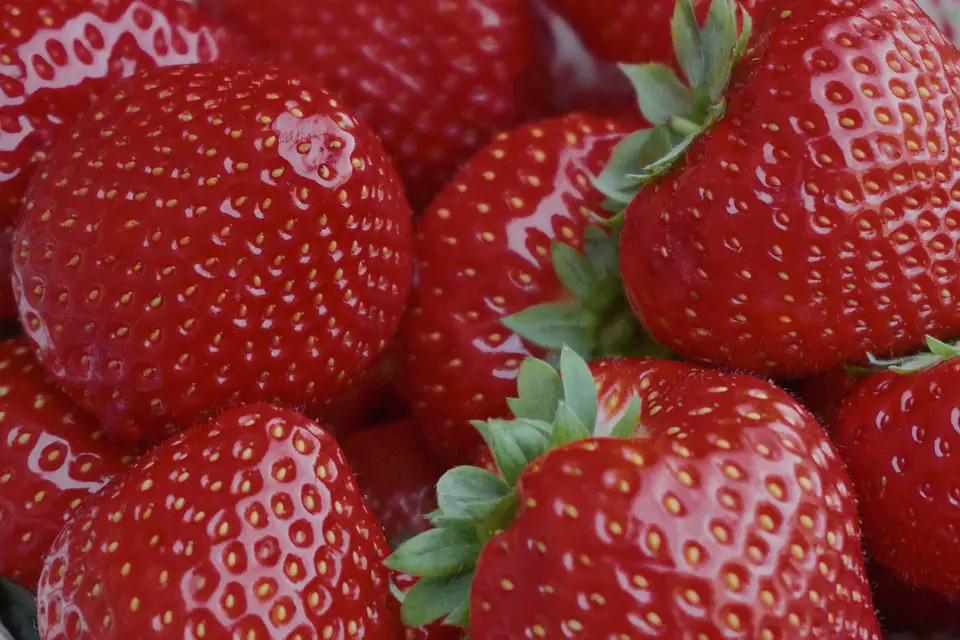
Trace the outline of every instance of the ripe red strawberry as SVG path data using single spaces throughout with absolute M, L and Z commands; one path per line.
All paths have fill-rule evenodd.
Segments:
M 94 417 L 78 407 L 48 379 L 24 339 L 0 341 L 0 574 L 15 580 L 31 590 L 35 588 L 45 553 L 59 531 L 84 499 L 101 488 L 126 462 L 121 448 L 107 440 Z
M 313 410 L 374 359 L 393 335 L 406 301 L 410 275 L 411 215 L 399 182 L 373 132 L 315 83 L 284 69 L 257 66 L 197 65 L 149 72 L 121 84 L 81 118 L 70 140 L 60 145 L 45 168 L 33 181 L 15 239 L 15 286 L 25 327 L 45 367 L 68 392 L 98 415 L 110 433 L 156 441 L 228 407 L 259 400 Z
M 841 407 L 836 420 L 836 438 L 860 497 L 864 535 L 869 549 L 879 562 L 898 576 L 918 586 L 952 595 L 960 595 L 960 561 L 950 550 L 957 543 L 960 530 L 960 471 L 954 461 L 954 449 L 960 449 L 960 403 L 952 390 L 960 383 L 960 350 L 930 339 L 930 352 L 891 363 L 892 369 L 877 373 L 861 381 Z
M 671 35 L 671 20 L 677 0 L 546 0 L 550 5 L 567 19 L 593 53 L 606 60 L 623 63 L 674 63 L 674 56 Z M 693 0 L 693 5 L 700 16 L 705 17 L 711 0 Z M 764 0 L 739 0 L 739 4 L 755 14 Z
M 616 171 L 648 184 L 628 206 L 621 241 L 621 268 L 631 301 L 652 336 L 684 357 L 782 377 L 800 377 L 863 359 L 870 352 L 905 352 L 919 347 L 927 333 L 941 337 L 960 332 L 960 282 L 953 247 L 960 238 L 960 213 L 951 194 L 960 163 L 954 131 L 960 126 L 960 74 L 957 51 L 911 0 L 768 0 L 760 13 L 751 48 L 740 58 L 745 39 L 736 35 L 733 0 L 715 0 L 712 10 L 724 27 L 705 31 L 703 51 L 724 51 L 705 66 L 693 36 L 686 0 L 681 0 L 675 23 L 682 65 L 696 90 L 692 91 L 648 68 L 631 69 L 643 96 L 648 98 L 644 112 L 674 144 L 659 162 L 641 156 Z M 729 65 L 736 66 L 728 88 Z
M 408 538 L 429 528 L 429 522 L 423 517 L 436 508 L 435 486 L 445 469 L 433 456 L 416 422 L 406 419 L 368 427 L 347 435 L 340 442 L 371 512 L 381 524 L 393 547 Z
M 880 639 L 864 569 L 855 499 L 839 456 L 817 421 L 787 393 L 760 379 L 657 360 L 605 360 L 590 368 L 569 349 L 560 356 L 561 378 L 543 361 L 527 360 L 520 374 L 514 421 L 493 420 L 477 424 L 497 457 L 503 478 L 472 466 L 448 471 L 437 485 L 441 512 L 431 517 L 437 528 L 404 543 L 387 562 L 390 567 L 423 577 L 404 598 L 403 615 L 408 623 L 440 617 L 463 625 L 468 617 L 471 634 L 477 638 L 564 637 L 604 638 L 637 637 L 690 638 L 699 637 Z
M 364 503 L 342 452 L 331 435 L 296 412 L 260 404 L 237 408 L 161 444 L 112 481 L 95 497 L 86 502 L 58 537 L 46 561 L 38 592 L 39 627 L 43 640 L 103 640 L 137 638 L 307 638 L 338 637 L 396 639 L 396 622 L 390 618 L 388 576 L 380 561 L 388 551 L 383 534 Z
M 383 528 L 392 548 L 409 538 L 431 527 L 425 516 L 437 508 L 435 486 L 445 468 L 431 455 L 424 438 L 415 422 L 408 420 L 399 420 L 367 428 L 350 434 L 341 440 L 343 450 L 356 476 L 356 480 L 371 512 Z M 404 640 L 457 640 L 461 635 L 461 629 L 434 623 L 429 625 L 403 628 Z M 390 576 L 393 585 L 402 592 L 409 590 L 418 579 L 394 570 Z M 399 603 L 393 602 L 399 612 Z
M 0 17 L 0 31 L 5 35 L 0 42 L 0 133 L 5 141 L 0 147 L 0 230 L 10 227 L 19 211 L 26 187 L 37 166 L 47 158 L 55 144 L 65 136 L 69 126 L 112 81 L 144 69 L 216 60 L 231 50 L 224 31 L 184 2 L 163 0 L 34 0 L 28 3 L 6 5 Z M 0 263 L 0 316 L 11 317 L 17 313 L 8 289 L 8 259 Z M 7 254 L 6 236 L 0 234 L 0 256 Z
M 326 0 L 320 4 L 312 0 L 201 0 L 200 6 L 247 38 L 266 57 L 317 74 L 321 82 L 373 126 L 402 176 L 415 211 L 427 205 L 463 161 L 488 142 L 497 131 L 511 127 L 528 114 L 527 95 L 524 89 L 533 55 L 533 22 L 525 0 L 484 0 L 480 3 L 439 0 L 366 0 Z
M 614 120 L 583 115 L 571 115 L 538 123 L 502 134 L 464 166 L 419 220 L 414 239 L 418 266 L 409 314 L 400 335 L 401 368 L 399 378 L 416 419 L 432 444 L 450 463 L 468 463 L 482 442 L 468 421 L 506 415 L 505 400 L 514 388 L 517 371 L 524 357 L 545 352 L 503 325 L 502 319 L 534 305 L 565 299 L 569 301 L 548 324 L 538 317 L 511 326 L 539 332 L 537 343 L 558 349 L 565 342 L 587 350 L 597 347 L 606 324 L 625 306 L 616 268 L 615 242 L 598 233 L 587 243 L 589 266 L 572 257 L 570 248 L 581 249 L 591 216 L 602 213 L 603 196 L 589 185 L 628 127 Z M 560 261 L 578 274 L 560 281 L 554 263 Z M 593 298 L 588 305 L 572 304 L 580 296 Z M 620 318 L 630 320 L 628 309 Z M 587 305 L 599 313 L 587 313 Z

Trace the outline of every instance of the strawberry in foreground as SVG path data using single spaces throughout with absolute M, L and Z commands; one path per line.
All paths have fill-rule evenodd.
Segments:
M 411 269 L 411 214 L 400 183 L 374 133 L 313 81 L 282 68 L 220 64 L 154 70 L 118 85 L 80 119 L 70 139 L 57 147 L 50 162 L 32 183 L 14 241 L 15 287 L 24 326 L 46 369 L 77 400 L 98 415 L 107 431 L 125 438 L 156 441 L 233 406 L 262 400 L 312 411 L 372 362 L 394 334 L 407 298 Z
M 365 505 L 341 450 L 331 435 L 298 413 L 262 404 L 237 408 L 161 444 L 85 503 L 57 539 L 45 564 L 38 593 L 39 628 L 42 640 L 103 640 L 135 638 L 283 638 L 360 637 L 376 640 L 397 638 L 396 622 L 390 618 L 388 575 L 381 562 L 388 549 L 382 532 Z
M 534 28 L 526 0 L 484 0 L 480 2 L 450 2 L 446 0 L 368 0 L 362 3 L 351 0 L 285 0 L 200 0 L 199 6 L 249 40 L 250 48 L 279 63 L 291 65 L 311 74 L 373 126 L 402 176 L 415 211 L 424 208 L 464 161 L 486 144 L 496 132 L 516 125 L 528 115 L 530 98 L 524 88 L 531 82 Z
M 78 407 L 48 379 L 25 341 L 18 338 L 0 342 L 0 573 L 31 589 L 35 588 L 45 553 L 61 528 L 85 499 L 100 489 L 127 461 L 121 448 L 107 440 L 94 417 Z
M 955 390 L 960 383 L 960 348 L 929 338 L 927 352 L 892 361 L 877 363 L 887 369 L 861 381 L 841 407 L 835 425 L 837 440 L 859 494 L 864 535 L 867 547 L 880 563 L 899 577 L 920 587 L 955 596 L 960 595 L 960 560 L 954 550 L 960 542 L 960 474 L 954 452 L 960 449 L 960 405 Z
M 880 639 L 863 565 L 855 500 L 841 460 L 820 425 L 784 391 L 760 379 L 658 360 L 605 360 L 588 367 L 572 350 L 563 350 L 559 375 L 544 361 L 526 359 L 518 381 L 519 397 L 511 403 L 518 419 L 476 423 L 497 459 L 502 477 L 476 467 L 459 467 L 445 474 L 437 486 L 439 510 L 430 516 L 436 528 L 406 542 L 386 561 L 389 567 L 423 578 L 403 598 L 403 617 L 411 625 L 439 618 L 469 629 L 476 638 L 535 637 L 730 637 L 765 638 L 818 637 Z
M 0 99 L 0 134 L 4 142 L 0 151 L 0 255 L 6 255 L 8 240 L 4 230 L 14 223 L 29 181 L 37 167 L 46 160 L 57 142 L 66 136 L 71 124 L 113 80 L 150 68 L 214 61 L 232 52 L 225 31 L 185 3 L 174 0 L 35 0 L 6 6 L 0 17 Z M 0 261 L 0 317 L 15 317 L 16 308 L 9 290 L 9 260 Z
M 801 377 L 865 359 L 868 353 L 905 353 L 920 347 L 926 334 L 942 338 L 960 332 L 960 283 L 955 245 L 960 238 L 960 210 L 950 192 L 960 173 L 955 131 L 960 125 L 958 52 L 911 0 L 766 0 L 752 37 L 749 18 L 738 34 L 736 4 L 731 0 L 713 0 L 706 28 L 698 35 L 690 0 L 679 0 L 674 17 L 675 46 L 686 83 L 662 66 L 625 67 L 635 82 L 645 116 L 660 127 L 627 137 L 599 184 L 627 209 L 621 236 L 621 270 L 630 300 L 650 334 L 683 357 L 781 377 Z
M 418 221 L 415 240 L 417 279 L 400 337 L 401 368 L 399 378 L 415 418 L 427 434 L 431 445 L 450 463 L 470 463 L 482 441 L 468 421 L 506 415 L 506 399 L 512 391 L 522 359 L 572 343 L 584 354 L 622 354 L 641 330 L 625 300 L 617 269 L 616 238 L 589 224 L 602 212 L 603 196 L 590 185 L 629 127 L 613 119 L 576 114 L 532 124 L 500 135 L 462 168 Z M 559 302 L 550 309 L 536 308 L 515 317 L 530 306 Z

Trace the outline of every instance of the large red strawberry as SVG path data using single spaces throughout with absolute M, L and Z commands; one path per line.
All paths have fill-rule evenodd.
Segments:
M 960 403 L 953 391 L 960 382 L 960 350 L 930 338 L 928 352 L 886 364 L 891 368 L 863 379 L 841 407 L 835 423 L 836 438 L 860 497 L 864 534 L 868 548 L 878 561 L 901 578 L 921 587 L 956 596 L 960 594 L 960 560 L 950 549 L 960 543 L 960 471 L 955 461 L 955 451 L 960 451 Z
M 245 37 L 268 58 L 315 73 L 326 87 L 342 98 L 374 127 L 404 180 L 410 200 L 417 210 L 424 206 L 472 153 L 484 146 L 495 133 L 520 121 L 529 109 L 526 87 L 533 53 L 533 22 L 525 0 L 484 0 L 468 2 L 441 0 L 326 0 L 320 3 L 310 0 L 200 0 L 200 6 Z
M 665 67 L 628 67 L 637 84 L 643 111 L 659 128 L 628 140 L 638 154 L 615 169 L 641 193 L 628 204 L 621 240 L 621 268 L 631 301 L 653 338 L 687 358 L 784 377 L 799 377 L 862 359 L 870 352 L 906 352 L 922 345 L 925 333 L 943 337 L 960 331 L 960 284 L 955 246 L 960 237 L 960 214 L 953 193 L 960 169 L 956 132 L 960 126 L 960 74 L 957 51 L 912 0 L 767 0 L 759 14 L 751 45 L 741 57 L 750 29 L 738 35 L 733 0 L 714 0 L 713 21 L 698 35 L 688 0 L 680 0 L 674 21 L 675 47 L 688 81 L 685 85 Z M 642 148 L 645 139 L 658 140 L 657 154 Z M 658 145 L 664 138 L 670 141 L 665 155 Z
M 590 185 L 627 127 L 611 119 L 576 114 L 537 123 L 503 134 L 466 164 L 418 221 L 416 233 L 417 279 L 400 341 L 402 361 L 399 378 L 417 420 L 439 452 L 450 462 L 469 463 L 481 441 L 468 421 L 504 415 L 520 362 L 530 353 L 543 354 L 534 344 L 556 349 L 566 343 L 587 351 L 614 353 L 624 346 L 619 329 L 633 327 L 618 278 L 615 241 L 588 223 L 603 210 L 604 197 Z M 502 320 L 531 306 L 564 301 L 548 321 L 534 311 L 505 328 Z M 534 340 L 519 338 L 518 330 Z M 583 235 L 592 229 L 586 244 Z M 587 257 L 573 250 L 583 248 Z
M 48 379 L 23 339 L 11 339 L 0 343 L 0 573 L 31 589 L 35 587 L 46 551 L 61 528 L 81 503 L 121 469 L 125 461 L 122 449 L 107 440 L 94 417 L 78 407 Z
M 23 323 L 46 368 L 69 393 L 99 416 L 107 430 L 124 437 L 156 440 L 232 406 L 261 400 L 311 410 L 372 361 L 392 337 L 407 299 L 411 258 L 411 214 L 400 183 L 373 132 L 317 84 L 286 69 L 259 66 L 199 65 L 152 71 L 121 84 L 80 119 L 70 139 L 59 146 L 31 187 L 15 239 L 15 283 Z
M 344 455 L 332 436 L 298 413 L 263 404 L 239 407 L 161 444 L 86 502 L 58 537 L 46 561 L 38 592 L 39 627 L 42 640 L 92 640 L 170 638 L 368 638 L 372 640 L 397 638 L 396 623 L 390 617 L 388 574 L 381 562 L 388 549 L 382 532 L 364 503 Z
M 820 424 L 787 393 L 760 379 L 657 360 L 604 360 L 590 368 L 569 349 L 560 356 L 560 376 L 545 362 L 529 359 L 520 371 L 514 421 L 494 420 L 476 424 L 496 455 L 502 476 L 471 466 L 448 471 L 437 485 L 440 512 L 430 518 L 437 527 L 403 544 L 386 564 L 422 578 L 404 597 L 403 615 L 407 623 L 439 618 L 468 627 L 476 638 L 544 638 L 697 637 L 880 639 L 864 569 L 855 499 L 845 469 Z
M 216 60 L 231 49 L 223 31 L 185 3 L 176 0 L 33 0 L 28 3 L 6 5 L 0 15 L 0 133 L 0 257 L 7 255 L 7 241 L 3 231 L 13 223 L 28 183 L 37 166 L 47 158 L 55 144 L 64 137 L 71 123 L 112 81 L 144 69 Z M 15 316 L 15 308 L 7 286 L 9 260 L 0 260 L 0 315 Z

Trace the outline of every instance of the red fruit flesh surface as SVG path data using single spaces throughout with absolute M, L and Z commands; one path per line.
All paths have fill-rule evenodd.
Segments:
M 919 633 L 960 632 L 960 610 L 957 606 L 958 601 L 954 598 L 925 589 L 921 589 L 903 581 L 876 563 L 872 562 L 867 565 L 867 574 L 870 579 L 876 607 L 885 631 L 892 632 L 898 631 Z
M 876 374 L 861 382 L 841 407 L 836 423 L 836 438 L 849 468 L 859 496 L 866 545 L 878 561 L 898 576 L 918 586 L 947 594 L 960 595 L 960 560 L 953 551 L 960 542 L 960 476 L 953 454 L 954 449 L 960 449 L 960 407 L 954 391 L 960 383 L 960 361 L 952 360 L 910 375 L 887 372 Z
M 377 357 L 394 333 L 406 301 L 411 269 L 411 216 L 400 183 L 373 132 L 312 81 L 269 66 L 199 65 L 151 72 L 122 84 L 81 119 L 71 139 L 58 147 L 49 164 L 32 185 L 15 239 L 15 286 L 25 327 L 47 370 L 74 397 L 97 414 L 108 431 L 125 438 L 155 441 L 207 418 L 224 408 L 260 400 L 313 410 Z
M 400 380 L 415 417 L 435 449 L 450 463 L 471 463 L 482 440 L 468 420 L 503 416 L 507 411 L 505 400 L 515 394 L 518 366 L 527 355 L 542 353 L 502 326 L 501 318 L 537 304 L 556 300 L 564 294 L 551 260 L 551 244 L 555 239 L 579 248 L 588 219 L 584 211 L 602 212 L 603 197 L 590 184 L 629 127 L 610 119 L 577 114 L 534 124 L 503 134 L 469 161 L 417 222 L 415 248 L 418 263 L 416 281 L 400 338 L 401 365 Z
M 806 378 L 797 384 L 797 396 L 804 405 L 832 433 L 836 414 L 845 399 L 852 391 L 858 382 L 858 377 L 841 368 L 830 372 Z
M 163 443 L 83 505 L 58 538 L 45 565 L 38 594 L 40 632 L 42 640 L 104 640 L 138 638 L 284 638 L 359 637 L 375 639 L 396 639 L 396 621 L 390 618 L 387 570 L 379 564 L 388 552 L 383 534 L 364 504 L 342 452 L 331 435 L 297 413 L 265 405 L 252 405 L 228 411 L 212 421 Z
M 693 145 L 685 161 L 630 205 L 621 241 L 621 267 L 632 303 L 654 338 L 683 357 L 781 377 L 801 377 L 864 358 L 867 353 L 906 352 L 921 346 L 927 334 L 945 338 L 960 331 L 960 285 L 955 247 L 960 235 L 960 209 L 953 194 L 959 172 L 956 139 L 960 84 L 956 50 L 910 0 L 793 0 L 767 3 L 756 24 L 753 46 L 735 72 L 725 117 Z
M 252 48 L 270 59 L 317 75 L 318 80 L 373 126 L 406 184 L 408 196 L 416 211 L 426 206 L 461 164 L 501 129 L 510 128 L 525 118 L 529 107 L 526 86 L 533 56 L 533 22 L 525 0 L 467 0 L 461 3 L 444 0 L 327 0 L 319 3 L 312 0 L 202 0 L 199 6 L 248 39 Z
M 125 458 L 121 448 L 107 440 L 94 417 L 78 407 L 47 378 L 26 342 L 18 338 L 0 342 L 0 575 L 6 576 L 33 590 L 39 577 L 44 555 L 59 531 L 82 501 L 97 491 L 122 468 Z
M 37 166 L 46 160 L 55 144 L 65 136 L 70 125 L 113 80 L 151 68 L 217 60 L 231 50 L 225 31 L 185 3 L 173 0 L 36 0 L 6 5 L 0 17 L 0 31 L 5 35 L 0 43 L 0 138 L 0 229 L 12 225 L 19 211 L 25 190 Z M 0 315 L 11 318 L 17 312 L 8 300 L 8 260 L 0 265 Z
M 370 510 L 382 526 L 393 548 L 403 540 L 428 529 L 430 525 L 424 516 L 436 509 L 436 483 L 446 469 L 433 456 L 417 424 L 410 420 L 400 420 L 359 430 L 342 439 L 341 444 Z
M 347 381 L 337 394 L 325 402 L 315 417 L 317 422 L 335 434 L 339 441 L 345 436 L 363 427 L 398 418 L 408 414 L 405 404 L 399 396 L 395 379 L 396 362 L 395 343 L 391 343 L 386 349 L 369 367 Z
M 650 438 L 627 440 L 601 438 L 577 442 L 545 454 L 524 471 L 516 488 L 519 508 L 515 522 L 482 550 L 471 594 L 471 626 L 479 638 L 562 637 L 574 631 L 588 638 L 643 637 L 848 638 L 880 638 L 863 565 L 856 508 L 849 480 L 835 449 L 818 423 L 789 394 L 759 379 L 668 363 L 661 379 L 657 360 L 620 360 L 592 366 L 610 385 L 619 378 L 623 393 L 638 391 L 643 402 L 640 421 Z
M 671 27 L 671 21 L 678 0 L 547 0 L 548 4 L 565 17 L 576 30 L 588 48 L 596 55 L 605 60 L 624 63 L 642 63 L 655 62 L 671 64 L 675 61 Z M 712 0 L 692 0 L 699 17 L 704 18 Z M 739 4 L 753 15 L 757 14 L 756 7 L 765 0 L 740 0 Z

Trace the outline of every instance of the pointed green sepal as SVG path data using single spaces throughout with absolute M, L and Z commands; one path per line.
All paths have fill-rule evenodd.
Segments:
M 473 570 L 462 574 L 441 578 L 423 578 L 406 592 L 401 608 L 401 617 L 404 624 L 409 627 L 416 628 L 426 625 L 469 607 L 470 588 L 473 580 Z M 460 613 L 460 618 L 465 615 Z
M 597 330 L 597 318 L 576 301 L 543 304 L 534 306 L 502 319 L 501 323 L 510 330 L 536 345 L 548 350 L 558 350 L 568 344 L 581 353 L 591 353 L 595 334 Z
M 511 487 L 499 476 L 485 469 L 471 466 L 460 466 L 447 471 L 439 480 L 437 486 L 437 496 L 439 507 L 445 514 L 460 517 L 467 517 L 479 520 L 495 510 L 500 500 L 511 491 Z
M 948 343 L 931 336 L 927 336 L 926 341 L 927 350 L 910 355 L 888 359 L 879 359 L 868 353 L 867 357 L 870 366 L 858 370 L 848 367 L 847 370 L 857 376 L 868 375 L 880 371 L 887 370 L 906 375 L 919 372 L 960 356 L 960 342 L 953 344 Z
M 619 419 L 610 430 L 611 437 L 624 439 L 644 435 L 639 423 L 639 418 L 641 410 L 641 402 L 639 396 L 634 394 L 626 409 Z
M 582 301 L 586 299 L 597 285 L 599 278 L 586 256 L 567 244 L 555 240 L 552 244 L 552 260 L 555 271 L 560 281 L 577 299 Z
M 477 537 L 455 529 L 434 528 L 412 538 L 401 544 L 384 563 L 389 568 L 402 567 L 413 575 L 435 578 L 459 575 L 473 566 L 479 553 L 481 545 Z

